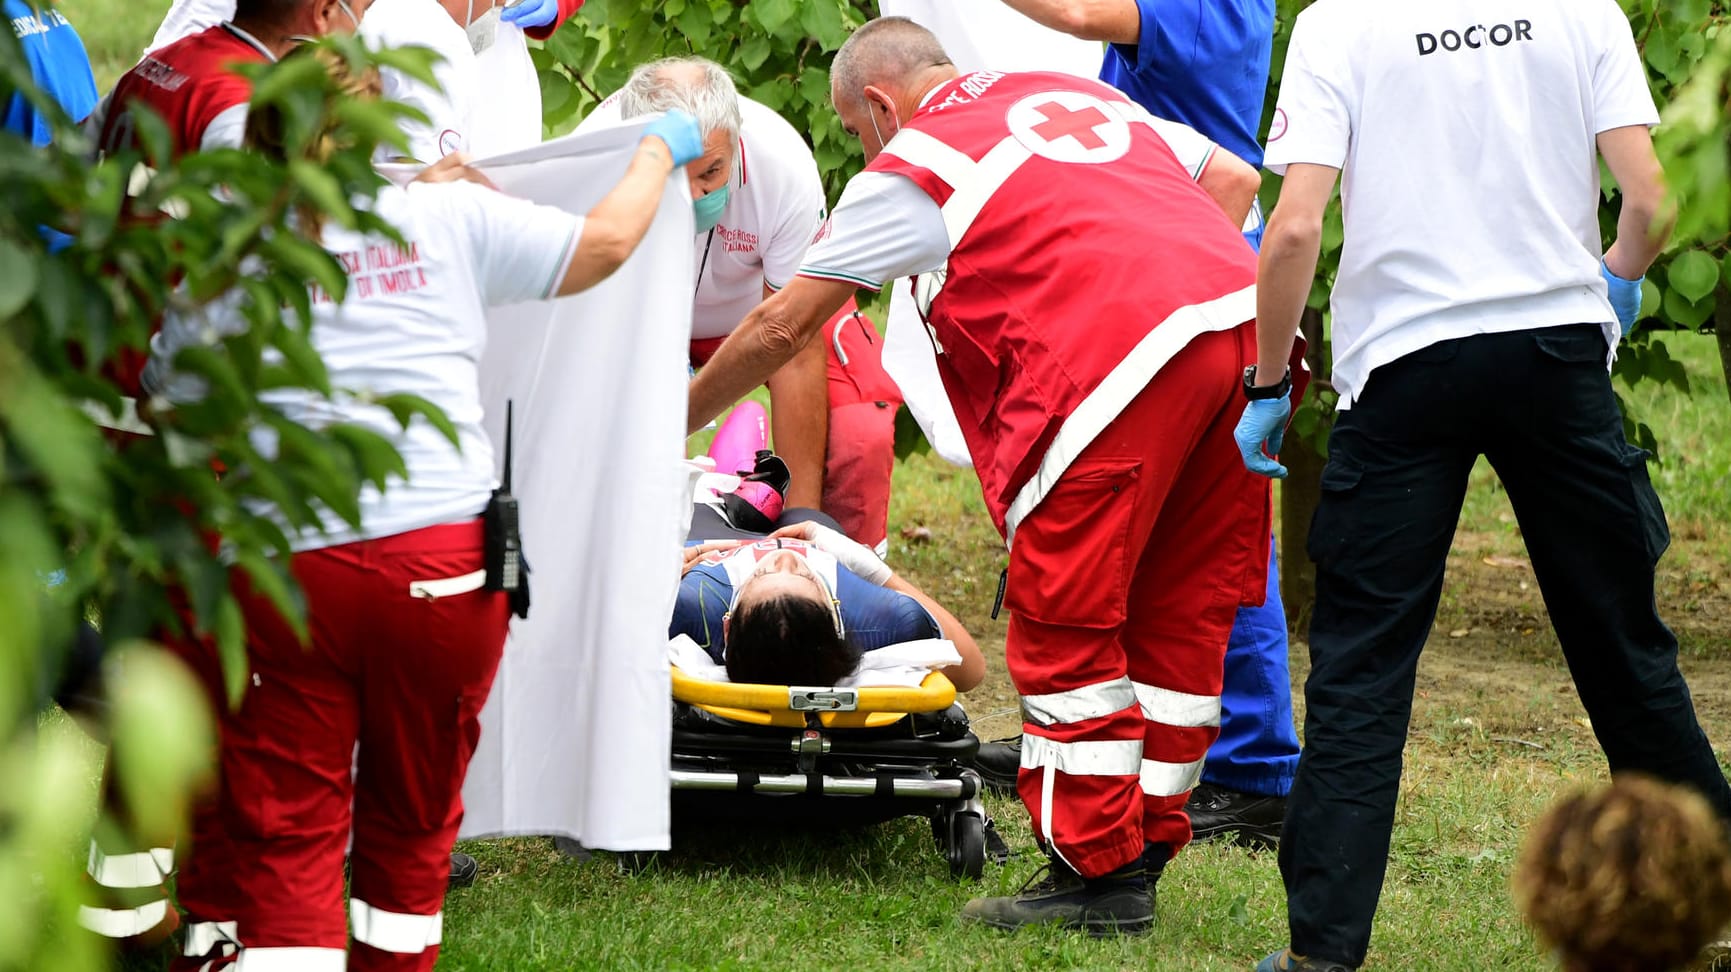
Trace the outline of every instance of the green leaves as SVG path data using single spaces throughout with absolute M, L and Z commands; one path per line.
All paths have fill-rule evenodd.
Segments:
M 18 810 L 60 806 L 64 788 L 25 759 L 37 746 L 16 733 L 37 726 L 36 712 L 78 621 L 98 618 L 105 638 L 125 652 L 126 677 L 116 684 L 110 724 L 118 785 L 131 804 L 129 822 L 166 841 L 182 830 L 186 800 L 212 748 L 202 692 L 175 663 L 140 642 L 167 637 L 202 637 L 218 651 L 228 702 L 237 702 L 248 685 L 247 626 L 237 589 L 266 602 L 305 638 L 304 598 L 288 572 L 289 533 L 317 528 L 331 518 L 357 523 L 362 484 L 395 485 L 406 473 L 388 428 L 302 427 L 273 406 L 289 388 L 301 402 L 334 394 L 307 324 L 315 298 L 340 300 L 348 285 L 343 268 L 303 233 L 313 213 L 330 225 L 390 233 L 363 201 L 383 183 L 369 163 L 377 141 L 400 139 L 397 108 L 343 97 L 317 60 L 302 56 L 256 69 L 252 117 L 281 116 L 283 159 L 226 149 L 172 160 L 170 129 L 148 112 L 135 115 L 138 145 L 92 163 L 80 136 L 54 111 L 57 145 L 43 150 L 0 132 L 0 489 L 0 727 L 0 802 L 0 886 L 9 873 L 38 882 L 18 889 L 10 928 L 71 928 L 77 893 L 73 858 L 36 853 L 74 843 Z M 174 361 L 178 379 L 198 378 L 206 394 L 197 402 L 144 401 L 144 419 L 157 435 L 120 437 L 96 427 L 122 413 L 120 381 L 140 365 L 155 321 L 170 315 L 195 335 Z M 42 954 L 76 954 L 89 936 L 0 936 L 0 967 L 47 967 Z M 40 104 L 15 38 L 0 30 L 0 103 L 16 88 Z M 454 439 L 455 431 L 438 409 L 418 398 L 389 396 L 384 404 L 401 421 L 428 421 Z M 87 803 L 90 770 L 53 752 L 42 768 L 73 776 L 79 803 Z M 326 45 L 352 64 L 371 60 L 359 40 L 343 37 Z M 379 56 L 411 73 L 427 71 L 427 51 Z M 134 175 L 148 160 L 155 170 L 128 195 Z M 44 225 L 68 234 L 51 247 Z M 43 578 L 64 576 L 49 593 Z
M 36 262 L 31 252 L 11 241 L 0 239 L 0 322 L 9 318 L 27 304 L 34 295 L 36 286 Z
M 550 131 L 565 131 L 592 108 L 596 100 L 620 87 L 633 67 L 658 57 L 698 54 L 719 62 L 735 74 L 742 92 L 776 111 L 808 137 L 831 199 L 863 163 L 854 141 L 845 137 L 829 103 L 828 68 L 832 54 L 856 27 L 876 15 L 876 0 L 669 0 L 660 4 L 640 4 L 614 0 L 590 0 L 579 17 L 570 21 L 547 42 L 538 62 L 543 72 L 544 122 Z
M 1711 294 L 1720 275 L 1720 267 L 1710 254 L 1702 250 L 1696 249 L 1684 253 L 1671 260 L 1667 275 L 1674 292 L 1686 301 L 1697 302 Z

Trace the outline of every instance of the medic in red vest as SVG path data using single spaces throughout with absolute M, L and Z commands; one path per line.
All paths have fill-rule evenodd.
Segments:
M 850 183 L 797 278 L 746 318 L 692 384 L 690 420 L 704 423 L 792 355 L 859 286 L 874 290 L 910 276 L 994 521 L 1009 541 L 1007 665 L 1022 700 L 1025 736 L 1019 789 L 1050 862 L 1049 876 L 1017 895 L 971 901 L 963 917 L 1001 928 L 1055 922 L 1097 934 L 1138 933 L 1152 925 L 1155 881 L 1164 865 L 1191 837 L 1183 805 L 1218 729 L 1223 657 L 1235 612 L 1264 596 L 1270 522 L 1268 485 L 1246 474 L 1231 433 L 1243 403 L 1238 373 L 1254 361 L 1255 256 L 1239 231 L 1260 182 L 1256 171 L 1186 127 L 1155 118 L 1107 85 L 1060 74 L 958 73 L 933 35 L 904 18 L 881 18 L 859 29 L 834 59 L 831 94 L 845 129 L 860 138 L 869 167 Z
M 170 158 L 148 160 L 151 165 L 165 165 L 195 151 L 240 147 L 251 93 L 251 82 L 232 69 L 238 64 L 273 62 L 297 45 L 299 38 L 355 29 L 370 0 L 328 0 L 299 4 L 284 14 L 280 5 L 240 0 L 232 19 L 148 54 L 122 77 L 86 123 L 100 155 L 144 149 L 136 113 L 145 108 L 164 122 L 170 135 Z M 98 890 L 95 903 L 80 906 L 79 921 L 89 931 L 129 946 L 152 947 L 177 927 L 180 920 L 167 895 L 166 881 L 175 868 L 175 851 L 170 847 L 137 848 L 110 836 L 104 841 L 93 837 L 86 870 Z M 147 355 L 141 350 L 124 349 L 106 374 L 126 396 L 137 397 Z

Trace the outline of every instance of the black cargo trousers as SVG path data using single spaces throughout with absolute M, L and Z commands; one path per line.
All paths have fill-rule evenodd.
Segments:
M 1337 417 L 1308 546 L 1317 567 L 1317 600 L 1310 632 L 1311 671 L 1306 684 L 1305 741 L 1279 850 L 1294 952 L 1358 966 L 1364 961 L 1386 866 L 1419 655 L 1434 622 L 1448 554 L 1476 456 L 1486 454 L 1510 495 L 1547 608 L 1576 686 L 1613 773 L 1635 771 L 1693 786 L 1731 821 L 1731 795 L 1677 668 L 1677 640 L 1656 614 L 1653 568 L 1670 541 L 1663 510 L 1648 477 L 1644 452 L 1628 444 L 1606 369 L 1606 341 L 1598 324 L 1578 324 L 1446 340 L 1375 369 L 1356 403 Z

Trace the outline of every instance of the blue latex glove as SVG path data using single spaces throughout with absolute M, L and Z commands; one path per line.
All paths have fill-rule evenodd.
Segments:
M 667 145 L 673 157 L 676 168 L 684 165 L 703 155 L 703 139 L 696 119 L 688 113 L 676 109 L 669 111 L 662 117 L 649 124 L 644 132 L 643 138 L 658 137 Z
M 557 19 L 559 12 L 558 0 L 521 0 L 504 8 L 500 16 L 502 21 L 516 26 L 525 30 L 547 26 Z
M 1607 265 L 1601 259 L 1601 272 L 1608 286 L 1608 298 L 1620 325 L 1622 335 L 1627 336 L 1639 313 L 1642 302 L 1642 284 L 1645 276 L 1630 280 L 1625 280 L 1609 270 Z
M 1246 467 L 1254 473 L 1280 480 L 1287 476 L 1287 469 L 1269 456 L 1277 456 L 1282 445 L 1286 424 L 1291 411 L 1289 395 L 1278 398 L 1248 402 L 1234 435 Z

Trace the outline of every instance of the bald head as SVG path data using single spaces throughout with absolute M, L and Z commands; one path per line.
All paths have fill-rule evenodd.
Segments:
M 836 54 L 831 67 L 832 97 L 839 109 L 845 99 L 855 108 L 864 102 L 863 90 L 868 86 L 899 92 L 937 69 L 948 68 L 948 77 L 955 74 L 953 63 L 935 36 L 925 28 L 904 17 L 883 17 L 867 23 L 853 33 Z
M 854 32 L 834 57 L 831 68 L 832 101 L 846 133 L 858 137 L 867 162 L 871 162 L 895 133 L 915 115 L 925 94 L 959 74 L 934 34 L 905 17 L 884 17 L 871 21 Z

